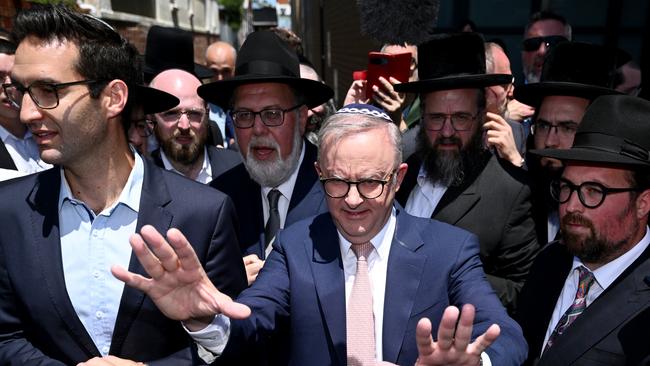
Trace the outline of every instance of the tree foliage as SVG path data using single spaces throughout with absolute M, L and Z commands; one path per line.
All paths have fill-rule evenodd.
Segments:
M 229 26 L 235 30 L 239 29 L 242 21 L 242 8 L 243 0 L 217 0 L 223 7 L 222 13 L 225 19 Z

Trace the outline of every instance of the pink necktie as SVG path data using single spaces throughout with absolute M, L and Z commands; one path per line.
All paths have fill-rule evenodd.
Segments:
M 347 328 L 347 364 L 350 366 L 366 366 L 375 364 L 375 341 L 373 307 L 370 280 L 369 281 L 367 258 L 374 248 L 370 242 L 364 244 L 352 244 L 352 249 L 357 257 L 357 268 L 354 282 L 347 306 L 346 324 Z

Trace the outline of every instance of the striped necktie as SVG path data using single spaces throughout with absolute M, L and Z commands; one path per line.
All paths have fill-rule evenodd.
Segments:
M 357 257 L 357 267 L 353 285 L 347 306 L 346 319 L 347 363 L 350 366 L 365 366 L 375 364 L 375 340 L 374 325 L 373 304 L 370 281 L 368 273 L 368 266 L 367 259 L 374 248 L 370 242 L 362 244 L 352 244 L 352 249 Z

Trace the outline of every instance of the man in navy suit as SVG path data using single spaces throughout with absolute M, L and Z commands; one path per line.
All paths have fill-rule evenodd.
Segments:
M 480 263 L 478 239 L 468 232 L 434 220 L 412 217 L 392 204 L 408 167 L 402 161 L 400 132 L 385 112 L 368 105 L 353 105 L 341 110 L 327 121 L 319 134 L 320 148 L 317 169 L 326 194 L 329 212 L 302 220 L 279 232 L 272 251 L 254 284 L 233 301 L 217 291 L 202 271 L 186 239 L 177 231 L 168 234 L 169 244 L 152 228 L 144 228 L 130 243 L 151 279 L 116 268 L 114 274 L 128 284 L 146 292 L 168 317 L 181 320 L 197 342 L 199 355 L 207 362 L 248 364 L 261 363 L 308 365 L 369 365 L 381 361 L 403 365 L 470 365 L 490 362 L 494 365 L 520 365 L 526 355 L 527 348 L 520 329 L 507 315 L 487 280 Z M 280 349 L 284 359 L 263 359 L 270 344 Z M 361 245 L 369 250 L 358 259 L 355 255 Z M 360 344 L 355 334 L 366 332 Z M 367 361 L 359 362 L 362 350 Z M 438 330 L 433 341 L 431 328 Z M 370 320 L 358 324 L 364 316 Z
M 104 22 L 91 16 L 77 13 L 63 6 L 48 6 L 29 9 L 18 14 L 14 28 L 18 46 L 10 84 L 3 87 L 11 101 L 21 107 L 20 118 L 33 134 L 42 159 L 56 167 L 47 171 L 5 183 L 0 189 L 2 230 L 0 234 L 0 364 L 73 365 L 90 360 L 93 364 L 132 365 L 140 361 L 153 365 L 178 365 L 192 362 L 191 341 L 179 323 L 163 316 L 150 299 L 113 278 L 109 268 L 117 263 L 135 272 L 145 273 L 128 246 L 129 237 L 147 223 L 162 231 L 176 226 L 190 236 L 196 253 L 208 276 L 219 281 L 223 291 L 235 297 L 246 285 L 245 274 L 237 244 L 232 203 L 221 193 L 161 169 L 139 156 L 128 144 L 126 132 L 133 108 L 133 90 L 142 78 L 135 48 Z M 140 98 L 141 102 L 159 106 L 142 105 L 144 110 L 159 111 L 171 108 L 179 100 L 172 98 Z M 167 94 L 156 90 L 152 96 Z M 174 104 L 164 104 L 161 100 L 171 100 Z
M 234 124 L 236 137 L 243 163 L 215 179 L 210 185 L 231 196 L 234 202 L 240 224 L 240 244 L 246 266 L 249 283 L 253 281 L 272 247 L 271 243 L 277 230 L 306 217 L 326 211 L 324 196 L 313 167 L 316 157 L 316 148 L 303 138 L 308 116 L 308 109 L 320 106 L 332 97 L 333 90 L 321 82 L 301 78 L 298 57 L 283 40 L 270 31 L 252 32 L 242 46 L 236 64 L 234 77 L 201 86 L 197 92 L 203 99 L 230 111 Z

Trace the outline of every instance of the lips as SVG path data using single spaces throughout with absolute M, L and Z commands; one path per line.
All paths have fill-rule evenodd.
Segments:
M 57 135 L 57 133 L 52 131 L 32 131 L 33 138 L 37 145 L 40 145 L 48 143 Z
M 258 160 L 266 160 L 273 159 L 277 156 L 276 149 L 271 147 L 261 146 L 257 146 L 252 148 L 252 151 L 255 156 Z
M 343 210 L 344 213 L 347 218 L 351 220 L 358 220 L 362 219 L 366 217 L 369 211 L 367 210 L 351 211 L 347 210 Z
M 184 145 L 190 144 L 194 142 L 194 140 L 192 136 L 186 136 L 183 135 L 175 137 L 175 141 L 179 144 Z

